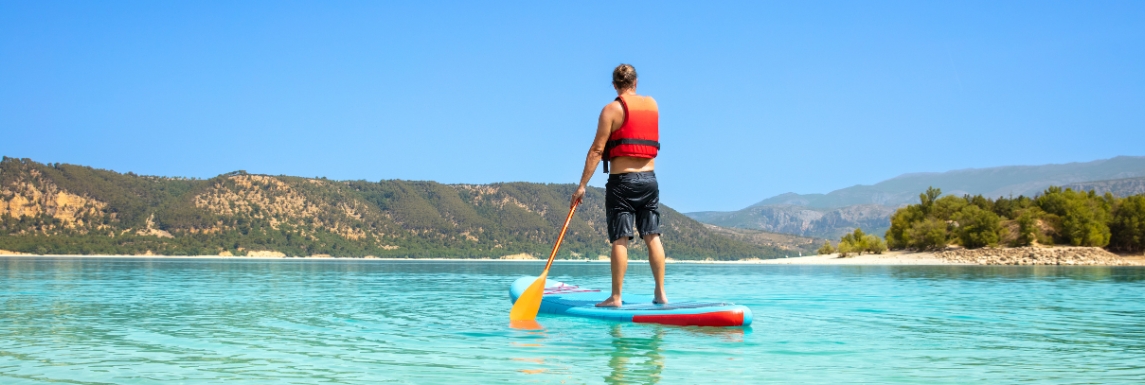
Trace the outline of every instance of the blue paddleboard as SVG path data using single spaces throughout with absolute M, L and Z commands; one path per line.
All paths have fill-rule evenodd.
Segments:
M 608 299 L 609 293 L 601 290 L 581 287 L 557 281 L 547 280 L 545 290 L 545 294 L 541 302 L 540 313 L 575 316 L 624 322 L 651 323 L 685 326 L 749 326 L 752 321 L 752 314 L 749 308 L 731 303 L 715 302 L 674 302 L 664 305 L 653 304 L 653 296 L 646 295 L 624 294 L 624 304 L 620 307 L 595 307 L 595 304 Z M 518 297 L 535 281 L 537 277 L 521 277 L 512 284 L 509 291 L 511 301 L 515 303 Z

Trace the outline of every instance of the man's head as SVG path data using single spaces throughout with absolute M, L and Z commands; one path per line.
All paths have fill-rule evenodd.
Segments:
M 637 73 L 633 66 L 629 64 L 619 64 L 614 70 L 612 83 L 615 89 L 619 92 L 623 92 L 631 89 L 635 89 L 637 82 Z

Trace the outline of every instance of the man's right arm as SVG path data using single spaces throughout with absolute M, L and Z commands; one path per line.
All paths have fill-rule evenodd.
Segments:
M 576 204 L 579 200 L 583 198 L 587 184 L 594 173 L 603 156 L 606 143 L 612 132 L 613 123 L 618 112 L 622 114 L 623 111 L 618 102 L 612 102 L 602 110 L 598 120 L 598 125 L 595 137 L 586 157 L 583 173 L 577 190 L 573 194 L 570 206 Z

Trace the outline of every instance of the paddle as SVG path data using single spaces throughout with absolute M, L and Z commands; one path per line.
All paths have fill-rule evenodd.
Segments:
M 510 321 L 531 321 L 535 319 L 538 312 L 543 297 L 546 278 L 555 257 L 580 200 L 578 200 L 572 205 L 545 267 L 541 274 L 518 298 L 511 309 L 510 316 Z

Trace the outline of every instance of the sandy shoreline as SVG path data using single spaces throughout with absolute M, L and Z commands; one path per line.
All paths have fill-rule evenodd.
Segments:
M 808 265 L 965 265 L 961 263 L 952 263 L 936 258 L 933 253 L 914 253 L 891 252 L 880 255 L 865 255 L 839 259 L 835 254 L 761 260 L 717 261 L 695 260 L 668 260 L 669 264 L 767 264 Z M 151 255 L 50 255 L 8 254 L 0 254 L 0 257 L 46 258 L 119 258 L 142 259 L 222 259 L 231 260 L 235 259 L 252 260 L 352 260 L 375 261 L 440 261 L 463 262 L 471 261 L 492 262 L 544 262 L 539 259 L 450 258 L 360 258 L 310 257 L 220 256 L 173 256 Z M 610 263 L 606 260 L 560 260 L 556 262 L 591 263 Z M 646 260 L 630 259 L 630 264 L 646 263 Z

